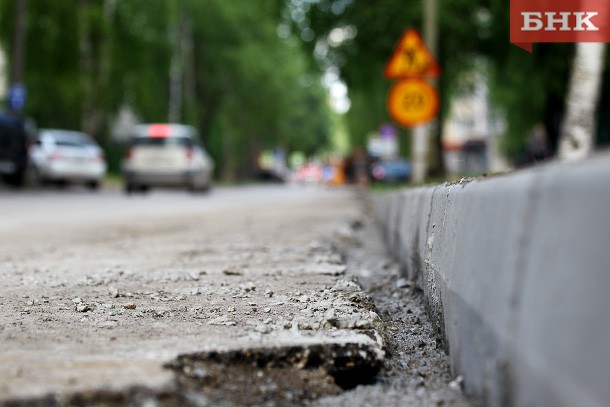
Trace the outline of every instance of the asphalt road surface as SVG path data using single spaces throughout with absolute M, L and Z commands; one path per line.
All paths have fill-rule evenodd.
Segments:
M 169 405 L 337 405 L 367 405 L 385 398 L 383 405 L 418 405 L 425 401 L 435 404 L 465 405 L 458 381 L 454 381 L 418 301 L 404 285 L 395 285 L 399 269 L 383 256 L 378 239 L 372 239 L 360 198 L 351 190 L 275 185 L 217 189 L 205 196 L 179 191 L 154 191 L 145 195 L 126 196 L 114 189 L 93 193 L 82 189 L 0 190 L 0 404 L 28 403 L 70 405 L 134 404 Z M 401 319 L 393 314 L 407 303 L 413 321 Z M 356 282 L 358 277 L 376 289 L 372 297 Z M 399 335 L 408 321 L 415 322 L 406 340 Z M 369 240 L 377 245 L 377 254 L 366 256 Z

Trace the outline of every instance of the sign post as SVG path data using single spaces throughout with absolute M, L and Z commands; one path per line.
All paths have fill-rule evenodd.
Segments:
M 399 124 L 405 127 L 413 127 L 430 121 L 437 115 L 439 107 L 439 98 L 436 89 L 425 80 L 417 79 L 410 79 L 398 82 L 391 90 L 388 97 L 388 110 L 393 119 Z
M 440 74 L 440 67 L 415 29 L 409 29 L 402 36 L 384 70 L 384 76 L 388 79 L 398 79 L 388 94 L 387 106 L 389 114 L 396 123 L 404 127 L 413 129 L 412 156 L 412 164 L 413 172 L 412 181 L 417 182 L 423 181 L 425 177 L 427 158 L 427 133 L 425 125 L 437 116 L 440 104 L 437 89 L 428 82 L 426 78 L 437 78 Z
M 371 134 L 368 139 L 367 148 L 369 154 L 377 158 L 384 159 L 388 159 L 397 157 L 399 153 L 398 135 L 398 131 L 394 125 L 387 123 L 381 125 L 378 131 Z
M 10 85 L 7 99 L 8 107 L 10 111 L 18 113 L 22 111 L 25 105 L 27 97 L 27 93 L 26 88 L 23 84 L 16 83 Z

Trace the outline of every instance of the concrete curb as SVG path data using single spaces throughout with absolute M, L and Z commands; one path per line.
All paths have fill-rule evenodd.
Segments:
M 610 333 L 610 154 L 603 154 L 581 163 L 554 163 L 530 170 L 483 180 L 407 190 L 378 196 L 374 200 L 375 216 L 382 227 L 390 250 L 402 263 L 405 275 L 423 289 L 432 319 L 446 339 L 454 372 L 463 376 L 466 391 L 482 396 L 486 405 L 549 406 L 602 406 L 610 402 L 608 341 Z

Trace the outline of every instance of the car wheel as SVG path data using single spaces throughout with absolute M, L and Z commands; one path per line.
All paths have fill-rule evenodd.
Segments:
M 63 179 L 58 179 L 60 180 L 55 180 L 54 183 L 55 186 L 60 189 L 65 189 L 69 186 L 69 182 L 68 181 Z
M 87 188 L 92 191 L 96 191 L 99 190 L 100 184 L 101 183 L 97 180 L 92 180 L 87 183 Z
M 16 187 L 20 187 L 24 185 L 25 175 L 24 171 L 19 171 L 13 174 L 8 174 L 4 176 L 4 178 L 5 182 L 11 186 Z
M 139 193 L 145 193 L 149 191 L 150 187 L 146 185 L 125 184 L 124 188 L 124 192 L 128 194 Z
M 35 187 L 39 187 L 43 185 L 44 181 L 40 173 L 40 171 L 36 166 L 32 165 L 28 165 L 28 167 L 26 171 L 26 181 L 29 186 Z
M 189 186 L 189 190 L 193 193 L 199 194 L 203 194 L 209 192 L 210 188 L 209 182 L 208 184 L 199 185 L 195 185 L 195 184 Z

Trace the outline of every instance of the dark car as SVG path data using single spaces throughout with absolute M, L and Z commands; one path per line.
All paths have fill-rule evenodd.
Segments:
M 383 159 L 371 165 L 371 175 L 374 181 L 390 183 L 392 182 L 409 181 L 411 174 L 411 168 L 410 163 L 406 160 L 396 158 L 398 159 Z
M 20 119 L 4 114 L 0 114 L 0 174 L 6 183 L 15 186 L 21 186 L 24 182 L 28 159 L 28 138 L 25 123 Z

